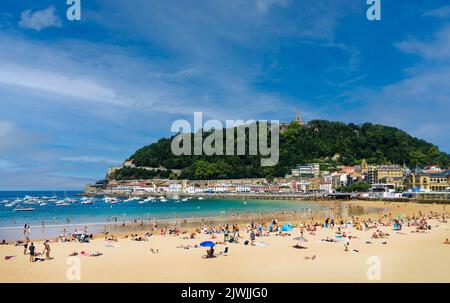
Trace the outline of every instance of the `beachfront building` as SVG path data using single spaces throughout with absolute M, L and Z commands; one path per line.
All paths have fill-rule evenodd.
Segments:
M 439 170 L 439 172 L 431 172 L 421 169 L 417 169 L 412 172 L 411 178 L 411 184 L 414 191 L 431 192 L 441 192 L 446 191 L 450 189 L 450 170 L 442 171 L 444 170 Z
M 382 165 L 376 168 L 376 179 L 379 184 L 380 180 L 388 178 L 399 178 L 404 177 L 403 173 L 403 169 L 401 166 L 397 165 Z
M 343 173 L 337 173 L 337 172 L 332 174 L 332 190 L 335 190 L 341 187 L 346 186 L 347 186 L 348 182 L 348 175 Z
M 330 182 L 321 181 L 319 185 L 319 191 L 325 193 L 331 193 L 333 192 L 332 183 Z
M 297 167 L 296 168 L 291 170 L 291 173 L 292 177 L 306 178 L 311 177 L 318 178 L 320 175 L 320 164 L 318 163 L 309 163 L 311 164 L 301 165 L 297 165 Z

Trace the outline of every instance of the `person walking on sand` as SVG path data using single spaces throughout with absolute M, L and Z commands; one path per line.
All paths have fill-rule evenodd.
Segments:
M 47 239 L 44 243 L 44 251 L 46 258 L 46 260 L 50 260 L 50 247 L 49 242 Z
M 34 242 L 33 244 L 32 242 L 30 246 L 29 246 L 30 262 L 34 262 L 35 250 Z
M 28 237 L 26 237 L 24 244 L 24 255 L 26 255 L 28 247 L 30 241 Z
M 255 244 L 255 234 L 252 228 L 250 235 L 251 245 L 254 246 Z

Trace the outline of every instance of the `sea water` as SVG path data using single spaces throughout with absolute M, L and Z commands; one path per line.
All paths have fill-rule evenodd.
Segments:
M 141 222 L 172 220 L 180 221 L 205 218 L 223 218 L 246 215 L 283 212 L 290 213 L 294 212 L 306 215 L 314 211 L 323 211 L 325 216 L 328 210 L 326 205 L 311 202 L 278 200 L 274 201 L 258 200 L 214 199 L 207 199 L 201 200 L 194 198 L 184 201 L 180 199 L 167 199 L 167 203 L 157 199 L 153 202 L 140 203 L 136 201 L 125 202 L 125 197 L 118 200 L 122 203 L 114 204 L 104 202 L 102 198 L 94 198 L 93 204 L 81 204 L 81 191 L 54 192 L 50 191 L 2 191 L 0 195 L 0 241 L 3 239 L 10 240 L 23 238 L 23 228 L 26 223 L 31 227 L 31 235 L 35 237 L 47 237 L 61 234 L 64 229 L 70 231 L 77 228 L 81 229 L 88 225 L 91 232 L 97 232 L 102 227 L 108 224 L 117 224 L 128 223 L 134 220 Z M 22 202 L 10 207 L 5 206 L 17 198 L 22 199 L 26 196 L 30 196 L 35 198 L 57 196 L 58 201 L 69 197 L 77 201 L 65 206 L 59 206 L 54 202 L 43 200 L 47 204 L 42 206 L 38 203 L 32 204 Z M 17 207 L 34 208 L 34 211 L 14 211 Z M 354 214 L 358 215 L 368 210 L 349 210 Z

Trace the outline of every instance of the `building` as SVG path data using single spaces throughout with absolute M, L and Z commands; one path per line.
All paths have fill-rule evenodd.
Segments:
M 449 190 L 450 186 L 450 170 L 432 173 L 417 169 L 413 172 L 411 176 L 411 185 L 413 188 L 413 190 L 427 192 L 438 192 L 445 191 Z
M 335 190 L 341 187 L 346 186 L 347 186 L 348 182 L 348 176 L 345 174 L 335 173 L 333 174 L 332 175 L 332 179 L 331 184 L 332 182 L 332 189 Z
M 311 177 L 318 178 L 320 175 L 320 164 L 318 163 L 312 163 L 304 165 L 299 165 L 294 169 L 292 169 L 291 173 L 292 177 L 296 177 L 305 178 Z
M 366 183 L 370 184 L 374 184 L 377 183 L 376 172 L 376 168 L 372 166 L 370 166 L 366 174 Z
M 288 123 L 280 123 L 280 132 L 282 132 L 289 128 L 289 127 L 291 124 L 295 124 L 300 126 L 304 126 L 305 124 L 306 123 L 302 120 L 300 112 L 298 111 L 296 114 L 295 118 L 292 122 Z

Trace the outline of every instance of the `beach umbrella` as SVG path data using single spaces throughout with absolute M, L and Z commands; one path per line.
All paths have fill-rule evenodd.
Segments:
M 308 242 L 308 240 L 306 238 L 302 237 L 297 237 L 293 239 L 299 242 Z
M 308 242 L 308 240 L 306 238 L 302 237 L 297 237 L 292 240 L 296 240 L 298 242 Z M 300 247 L 300 245 L 301 244 L 297 243 L 297 246 Z
M 292 231 L 292 229 L 293 229 L 291 224 L 284 224 L 282 227 L 282 231 Z
M 215 246 L 215 243 L 211 241 L 203 241 L 205 242 L 201 242 L 200 245 L 202 247 L 211 247 Z

